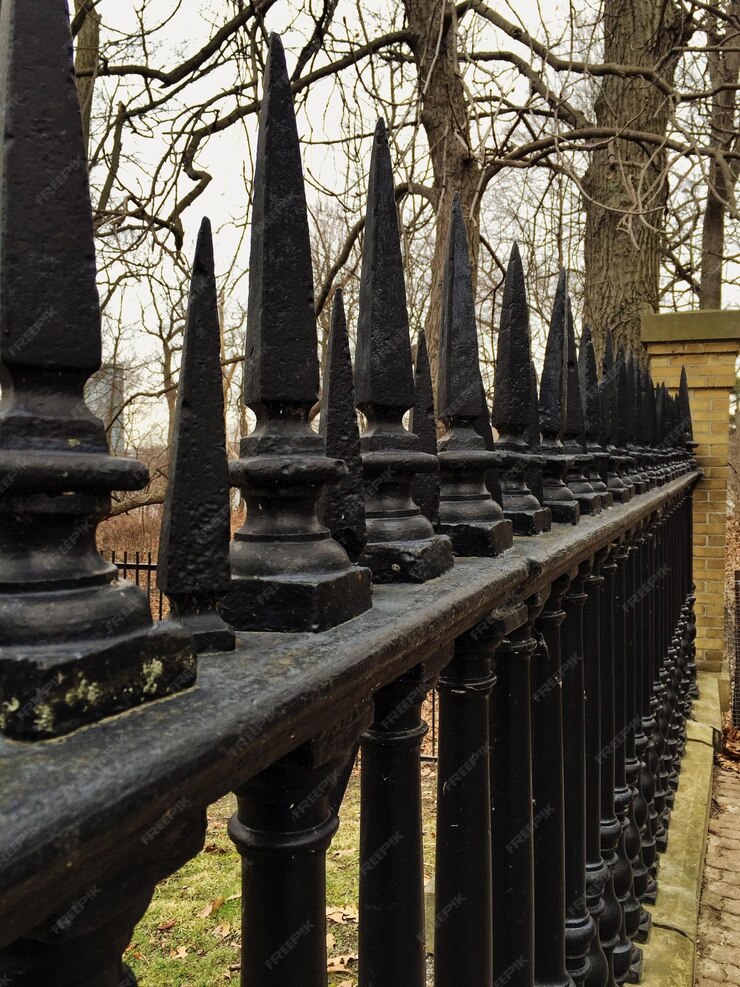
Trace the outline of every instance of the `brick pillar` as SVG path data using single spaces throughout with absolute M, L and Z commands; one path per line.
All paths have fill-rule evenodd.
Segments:
M 697 661 L 700 667 L 717 671 L 721 669 L 724 656 L 725 539 L 727 511 L 727 484 L 729 445 L 729 398 L 735 384 L 736 361 L 740 350 L 740 311 L 693 311 L 678 313 L 654 314 L 642 317 L 642 341 L 647 350 L 651 372 L 655 383 L 664 382 L 673 392 L 677 391 L 682 366 L 686 366 L 695 440 L 698 444 L 695 455 L 705 475 L 694 494 L 694 576 L 697 589 Z

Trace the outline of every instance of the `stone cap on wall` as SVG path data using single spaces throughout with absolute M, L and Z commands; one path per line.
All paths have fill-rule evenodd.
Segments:
M 681 312 L 652 313 L 643 315 L 641 322 L 641 339 L 644 344 L 663 342 L 732 341 L 740 345 L 740 309 L 727 309 L 723 310 L 697 310 Z

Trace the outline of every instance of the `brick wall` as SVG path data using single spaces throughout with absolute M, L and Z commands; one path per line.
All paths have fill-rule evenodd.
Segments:
M 673 393 L 677 390 L 682 366 L 686 367 L 690 392 L 694 437 L 698 444 L 695 455 L 705 475 L 694 493 L 694 573 L 697 601 L 697 660 L 702 668 L 720 670 L 724 657 L 725 542 L 726 538 L 730 395 L 734 387 L 736 362 L 740 346 L 740 312 L 691 312 L 646 317 L 643 321 L 643 342 L 647 349 L 651 372 L 655 383 L 664 382 Z

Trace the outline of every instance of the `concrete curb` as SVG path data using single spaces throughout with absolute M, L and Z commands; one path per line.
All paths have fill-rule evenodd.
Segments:
M 649 907 L 653 917 L 653 930 L 649 941 L 644 947 L 644 967 L 643 984 L 647 987 L 693 987 L 696 958 L 697 930 L 712 791 L 714 755 L 714 732 L 721 729 L 721 718 L 718 674 L 700 671 L 698 678 L 701 698 L 695 703 L 687 730 L 687 740 L 669 832 L 668 851 L 662 856 L 658 877 L 658 896 L 655 906 Z

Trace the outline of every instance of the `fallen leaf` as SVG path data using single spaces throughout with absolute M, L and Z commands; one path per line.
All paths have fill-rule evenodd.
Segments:
M 327 933 L 326 938 L 326 947 L 328 952 L 333 950 L 336 946 L 336 942 L 335 938 L 332 933 Z
M 221 938 L 225 938 L 229 934 L 231 930 L 231 926 L 229 922 L 225 922 L 218 925 L 213 929 L 212 934 L 213 936 Z
M 172 959 L 186 959 L 188 955 L 188 951 L 189 947 L 185 946 L 181 946 L 176 949 L 171 950 L 169 957 Z
M 333 957 L 328 960 L 327 971 L 329 973 L 347 973 L 350 965 L 351 964 L 357 961 L 357 957 L 351 954 L 345 954 L 339 956 Z
M 356 987 L 356 982 L 352 980 L 346 980 L 339 983 L 336 987 Z
M 173 928 L 177 924 L 175 920 L 170 920 L 163 923 L 157 927 L 157 931 L 167 931 Z
M 230 896 L 226 898 L 226 902 L 230 902 L 241 898 L 241 893 L 239 893 Z
M 211 916 L 222 907 L 225 902 L 225 898 L 218 896 L 210 904 L 197 913 L 198 917 L 205 918 Z
M 358 921 L 358 910 L 353 906 L 346 905 L 340 908 L 338 907 L 331 907 L 326 909 L 326 915 L 328 920 L 336 924 L 346 924 L 353 923 Z

